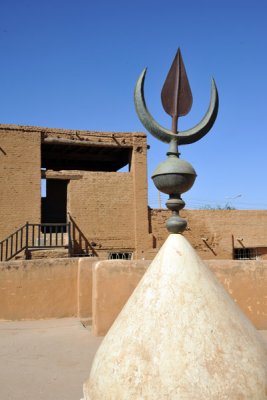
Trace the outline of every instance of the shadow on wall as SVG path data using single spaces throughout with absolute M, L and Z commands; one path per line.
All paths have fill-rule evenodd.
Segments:
M 90 256 L 97 257 L 98 255 L 93 246 L 94 243 L 90 243 L 87 239 L 74 220 L 68 212 L 68 215 L 71 226 L 71 230 L 72 250 L 72 256 Z

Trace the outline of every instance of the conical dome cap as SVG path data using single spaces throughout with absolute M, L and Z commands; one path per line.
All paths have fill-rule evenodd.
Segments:
M 168 238 L 106 336 L 95 357 L 90 376 L 84 387 L 85 400 L 243 400 L 266 400 L 266 349 L 260 337 L 255 329 L 242 313 L 184 237 L 173 233 Z

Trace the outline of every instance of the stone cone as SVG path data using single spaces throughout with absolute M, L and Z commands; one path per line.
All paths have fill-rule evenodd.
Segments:
M 227 400 L 263 400 L 267 398 L 266 389 L 267 355 L 265 345 L 253 326 L 242 313 L 184 237 L 178 234 L 171 234 L 166 241 L 104 339 L 95 357 L 89 379 L 84 385 L 84 400 L 91 400 Z

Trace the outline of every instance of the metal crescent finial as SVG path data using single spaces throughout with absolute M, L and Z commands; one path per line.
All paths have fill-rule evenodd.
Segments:
M 172 118 L 172 130 L 168 130 L 157 123 L 149 112 L 147 108 L 144 96 L 144 85 L 146 69 L 143 70 L 136 84 L 134 95 L 135 107 L 139 118 L 146 129 L 155 137 L 160 140 L 169 144 L 169 149 L 167 153 L 167 159 L 159 164 L 153 173 L 152 178 L 155 185 L 159 191 L 169 195 L 169 198 L 166 203 L 167 208 L 172 211 L 171 217 L 167 220 L 166 225 L 169 232 L 173 234 L 181 234 L 186 228 L 187 224 L 186 220 L 180 217 L 179 212 L 186 205 L 180 195 L 189 190 L 193 185 L 197 175 L 191 164 L 179 157 L 178 146 L 193 143 L 199 140 L 210 131 L 215 121 L 218 111 L 219 102 L 217 89 L 214 79 L 212 79 L 211 90 L 211 95 L 209 107 L 204 117 L 197 125 L 190 129 L 178 132 L 178 118 L 187 114 L 190 110 L 193 101 L 192 94 L 180 49 L 178 49 L 168 74 L 161 92 L 161 97 L 163 108 Z
M 144 96 L 144 82 L 147 69 L 145 68 L 140 75 L 135 86 L 134 99 L 136 111 L 140 120 L 147 130 L 155 137 L 164 142 L 169 143 L 173 140 L 178 141 L 179 145 L 191 144 L 199 140 L 209 132 L 215 121 L 217 116 L 219 104 L 219 99 L 216 84 L 214 79 L 212 79 L 211 88 L 211 97 L 209 107 L 203 119 L 196 125 L 192 128 L 187 130 L 178 132 L 178 135 L 173 133 L 156 122 L 148 110 L 146 104 Z

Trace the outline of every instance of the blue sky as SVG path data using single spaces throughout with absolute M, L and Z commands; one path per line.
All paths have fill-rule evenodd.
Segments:
M 195 208 L 208 204 L 212 206 L 230 204 L 240 209 L 267 209 L 266 160 L 267 140 L 267 26 L 266 22 L 267 2 L 263 0 L 185 1 L 143 1 L 35 0 L 1 0 L 0 5 L 0 122 L 27 125 L 105 131 L 145 131 L 134 112 L 133 93 L 135 83 L 142 69 L 148 67 L 145 92 L 148 109 L 160 124 L 170 128 L 171 120 L 161 107 L 160 92 L 178 46 L 180 46 L 194 99 L 191 113 L 179 120 L 180 129 L 192 128 L 203 116 L 209 104 L 211 76 L 215 78 L 219 90 L 220 106 L 218 118 L 211 132 L 199 142 L 180 148 L 181 156 L 192 164 L 197 171 L 198 177 L 192 189 L 183 196 L 188 208 Z M 158 197 L 150 177 L 157 164 L 165 158 L 167 146 L 148 135 L 148 142 L 151 147 L 148 154 L 149 204 L 155 208 L 158 204 Z

